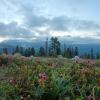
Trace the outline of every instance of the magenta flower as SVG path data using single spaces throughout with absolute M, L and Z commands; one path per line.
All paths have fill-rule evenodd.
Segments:
M 24 98 L 21 94 L 20 99 L 20 100 L 24 100 Z
M 92 60 L 87 60 L 85 63 L 88 65 L 92 65 L 96 63 Z
M 45 72 L 41 72 L 43 73 L 39 73 L 39 76 L 40 80 L 46 80 L 46 76 Z
M 86 100 L 91 100 L 92 96 L 91 98 L 91 95 L 90 95 L 86 97 Z
M 16 83 L 16 80 L 12 79 L 10 79 L 9 82 L 13 85 L 17 84 Z

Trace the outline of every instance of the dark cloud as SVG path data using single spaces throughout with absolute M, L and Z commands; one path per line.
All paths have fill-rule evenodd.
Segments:
M 24 24 L 29 27 L 31 28 L 42 27 L 48 26 L 50 30 L 59 31 L 69 31 L 73 30 L 82 31 L 95 31 L 100 30 L 100 25 L 92 21 L 91 21 L 76 19 L 64 16 L 60 16 L 51 18 L 49 18 L 35 14 L 34 12 L 32 13 L 33 12 L 29 13 L 25 12 L 24 19 L 25 17 L 25 20 Z
M 48 5 L 47 12 L 48 11 L 49 11 L 48 9 L 49 7 L 53 10 L 50 5 L 47 4 L 51 3 L 49 4 L 55 5 L 53 0 L 51 0 L 48 2 L 45 0 L 26 0 L 23 2 L 20 0 L 10 0 L 8 1 L 6 0 L 6 2 L 3 2 L 7 4 L 6 6 L 11 6 L 11 8 L 17 8 L 17 13 L 19 16 L 23 16 L 23 26 L 27 26 L 29 28 L 34 28 L 34 29 L 38 27 L 43 27 L 48 26 L 49 30 L 60 31 L 70 31 L 74 30 L 87 31 L 96 31 L 100 29 L 100 25 L 92 21 L 84 20 L 79 19 L 81 20 L 77 19 L 79 18 L 76 19 L 72 17 L 73 18 L 67 17 L 67 13 L 66 16 L 60 15 L 62 16 L 57 16 L 56 17 L 56 12 L 54 17 L 53 15 L 53 18 L 50 18 L 48 15 L 47 17 L 43 11 L 43 15 L 41 15 L 42 12 L 40 11 L 44 10 L 44 11 L 46 10 L 45 6 Z M 76 2 L 76 4 L 81 3 L 82 5 L 82 1 L 78 0 L 66 0 L 68 1 L 64 0 L 60 1 L 61 0 L 56 0 L 57 4 L 58 5 L 61 7 L 61 3 L 65 6 L 64 4 L 68 3 L 69 5 L 72 4 L 74 5 Z M 16 5 L 16 6 L 13 5 L 17 4 Z M 59 11 L 61 12 L 60 9 Z M 53 12 L 48 12 L 51 13 Z M 85 1 L 86 3 L 86 0 Z
M 72 27 L 76 29 L 77 30 L 90 31 L 100 30 L 100 25 L 92 21 L 82 20 L 77 20 L 79 19 L 73 20 L 72 18 Z
M 100 32 L 100 24 L 98 24 L 92 21 L 83 20 L 77 19 L 72 18 L 64 16 L 58 16 L 60 17 L 55 17 L 51 20 L 50 21 L 49 25 L 51 30 L 53 30 L 60 31 L 58 30 L 63 31 L 70 31 L 74 30 L 79 31 L 89 31 L 87 32 L 91 31 L 89 32 L 93 31 L 94 31 L 94 32 L 99 30 Z
M 32 15 L 34 16 L 30 15 L 25 18 L 29 18 L 25 21 L 25 24 L 29 26 L 30 27 L 34 27 L 32 28 L 37 27 L 46 26 L 48 22 L 48 19 L 42 16 L 40 16 Z
M 43 17 L 44 16 L 39 16 L 33 15 L 33 17 L 32 15 L 30 19 L 28 15 L 28 18 L 23 25 L 18 25 L 18 23 L 16 22 L 12 22 L 7 24 L 1 23 L 0 24 L 0 36 L 4 37 L 5 36 L 16 38 L 26 38 L 24 39 L 28 38 L 31 39 L 33 37 L 37 37 L 36 33 L 38 33 L 38 35 L 39 37 L 50 36 L 50 31 L 56 31 L 56 32 L 60 31 L 65 32 L 69 32 L 69 38 L 72 34 L 70 36 L 70 31 L 72 30 L 81 31 L 88 32 L 86 31 L 90 32 L 93 31 L 95 36 L 96 34 L 97 36 L 97 32 L 99 36 L 100 30 L 100 25 L 90 21 L 80 20 L 76 20 L 75 18 L 75 20 L 71 18 L 65 17 L 66 16 L 55 17 L 51 19 Z M 40 30 L 39 28 L 42 27 L 48 27 L 44 30 Z M 68 35 L 67 33 L 66 35 Z
M 0 23 L 0 36 L 1 36 L 5 37 L 3 36 L 14 38 L 23 38 L 35 36 L 35 33 L 32 33 L 29 29 L 25 28 L 22 27 L 17 24 L 17 22 L 12 22 L 8 24 Z
M 69 27 L 68 24 L 69 26 L 69 21 L 70 21 L 67 17 L 61 16 L 59 17 L 55 17 L 51 20 L 50 21 L 49 26 L 50 24 L 50 28 L 51 30 L 62 31 L 68 31 Z
M 85 37 L 83 38 L 79 36 L 75 37 L 69 36 L 71 37 L 65 36 L 61 37 L 59 37 L 59 38 L 61 42 L 67 44 L 65 43 L 70 44 L 91 44 L 100 43 L 100 39 L 95 38 L 91 37 Z
M 56 0 L 58 6 L 55 4 L 54 5 L 53 4 L 54 0 L 50 0 L 52 1 L 51 3 L 52 5 L 49 5 L 48 4 L 49 2 L 45 0 L 34 0 L 34 3 L 33 0 L 25 0 L 24 2 L 20 0 L 8 0 L 10 1 L 5 0 L 5 2 L 2 2 L 3 7 L 6 8 L 5 10 L 7 14 L 4 15 L 8 17 L 6 18 L 10 20 L 10 23 L 6 24 L 2 22 L 0 24 L 0 36 L 4 37 L 5 36 L 13 38 L 21 38 L 30 39 L 37 36 L 36 33 L 38 33 L 38 37 L 41 38 L 47 36 L 48 36 L 49 38 L 51 30 L 53 32 L 57 31 L 56 32 L 62 31 L 60 32 L 69 32 L 69 36 L 67 33 L 66 36 L 72 40 L 73 39 L 71 36 L 75 33 L 71 32 L 74 31 L 78 32 L 80 38 L 80 36 L 79 32 L 89 33 L 93 32 L 96 38 L 96 36 L 100 36 L 100 24 L 97 23 L 93 21 L 85 20 L 72 17 L 66 17 L 68 16 L 66 13 L 66 16 L 60 14 L 60 16 L 58 16 L 58 10 L 61 14 L 61 9 L 57 10 L 58 8 L 56 9 L 52 9 L 59 6 L 60 6 L 60 8 L 63 8 L 60 3 L 61 3 L 65 6 L 64 13 L 66 9 L 67 10 L 65 0 L 61 0 L 61 1 Z M 56 11 L 57 12 L 53 15 L 55 16 L 48 16 L 44 13 L 47 10 L 48 13 L 48 11 L 52 11 L 48 9 L 49 8 Z M 70 4 L 76 5 L 75 8 L 77 6 L 77 2 L 74 3 L 73 1 L 80 1 L 78 0 L 68 0 L 66 1 Z M 23 22 L 19 25 L 17 21 L 13 21 L 13 19 L 19 20 L 19 23 L 21 21 Z M 45 3 L 48 2 L 47 4 L 48 6 L 47 9 L 45 7 Z M 46 30 L 42 30 L 39 28 L 44 27 L 45 29 Z M 3 9 L 1 15 L 3 15 Z M 23 19 L 21 19 L 17 17 L 21 17 Z M 82 39 L 83 38 L 78 39 L 81 41 Z M 4 6 L 5 3 L 7 7 Z M 49 13 L 49 14 L 53 12 L 54 11 L 50 12 Z M 79 4 L 81 3 L 83 2 L 79 2 Z M 9 7 L 9 11 L 7 10 Z M 14 16 L 12 16 L 13 14 L 14 12 Z M 74 38 L 75 39 L 77 40 L 77 38 Z M 53 5 L 53 7 L 50 7 Z M 41 11 L 45 11 L 43 12 Z M 45 8 L 42 8 L 43 7 Z M 16 18 L 13 18 L 14 17 Z M 88 41 L 88 38 L 87 39 Z

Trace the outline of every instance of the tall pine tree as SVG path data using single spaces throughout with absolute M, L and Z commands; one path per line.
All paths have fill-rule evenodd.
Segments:
M 60 43 L 57 37 L 52 37 L 50 41 L 49 54 L 51 56 L 57 57 L 56 56 L 61 54 Z
M 3 53 L 8 54 L 8 52 L 7 48 L 3 48 Z
M 74 55 L 77 56 L 79 55 L 78 47 L 75 47 Z
M 94 55 L 93 48 L 91 48 L 91 52 L 90 56 L 91 54 L 91 59 L 94 59 Z
M 40 47 L 39 54 L 41 56 L 45 56 L 45 51 L 44 47 Z

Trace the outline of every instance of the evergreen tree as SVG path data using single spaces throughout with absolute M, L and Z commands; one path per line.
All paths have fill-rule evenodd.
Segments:
M 84 58 L 89 59 L 91 58 L 91 55 L 89 53 L 85 53 L 84 56 Z
M 29 46 L 28 51 L 28 56 L 31 56 L 31 48 Z
M 72 50 L 70 46 L 69 49 L 69 58 L 72 58 Z
M 17 45 L 15 49 L 14 50 L 14 55 L 16 53 L 20 53 L 20 49 L 18 45 Z
M 52 37 L 50 41 L 49 53 L 51 56 L 55 56 L 55 57 L 60 54 L 61 54 L 60 43 L 57 37 Z
M 40 47 L 39 54 L 41 56 L 45 56 L 45 51 L 44 47 Z
M 68 47 L 66 52 L 65 53 L 67 58 L 72 58 L 74 54 L 73 48 L 69 47 Z
M 70 48 L 71 47 L 67 48 L 67 57 L 66 55 L 67 58 L 71 58 L 71 49 Z
M 91 57 L 91 56 L 88 52 L 87 57 L 89 60 Z
M 93 48 L 91 48 L 91 52 L 90 56 L 91 54 L 91 59 L 95 59 L 94 58 Z
M 45 53 L 47 57 L 48 55 L 48 39 L 47 37 L 45 44 Z
M 100 59 L 100 55 L 98 51 L 96 54 L 96 59 Z
M 61 53 L 60 42 L 58 40 L 57 49 L 57 55 L 60 55 Z
M 79 54 L 78 48 L 76 46 L 74 51 L 73 47 L 68 47 L 66 50 L 64 47 L 64 54 L 67 58 L 71 58 L 75 56 L 78 56 Z
M 65 43 L 64 45 L 64 49 L 63 56 L 66 57 L 67 57 L 67 51 Z
M 8 54 L 8 52 L 7 48 L 3 48 L 3 53 Z
M 19 52 L 22 56 L 24 53 L 24 48 L 22 47 L 19 48 Z
M 75 56 L 74 51 L 73 47 L 72 49 L 71 47 L 71 58 Z
M 30 48 L 26 48 L 24 52 L 24 56 L 29 57 L 30 55 Z
M 75 47 L 75 50 L 74 55 L 77 56 L 79 55 L 78 47 Z
M 35 49 L 33 48 L 31 48 L 31 55 L 33 55 L 34 57 L 35 53 Z

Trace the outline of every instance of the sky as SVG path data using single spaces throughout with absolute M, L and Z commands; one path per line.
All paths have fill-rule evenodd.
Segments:
M 75 43 L 100 43 L 100 4 L 100 0 L 0 0 L 0 42 L 2 42 L 6 40 L 15 40 L 28 41 L 32 42 L 34 41 L 43 40 L 47 38 L 48 37 L 56 36 L 60 38 L 62 41 L 64 40 Z

